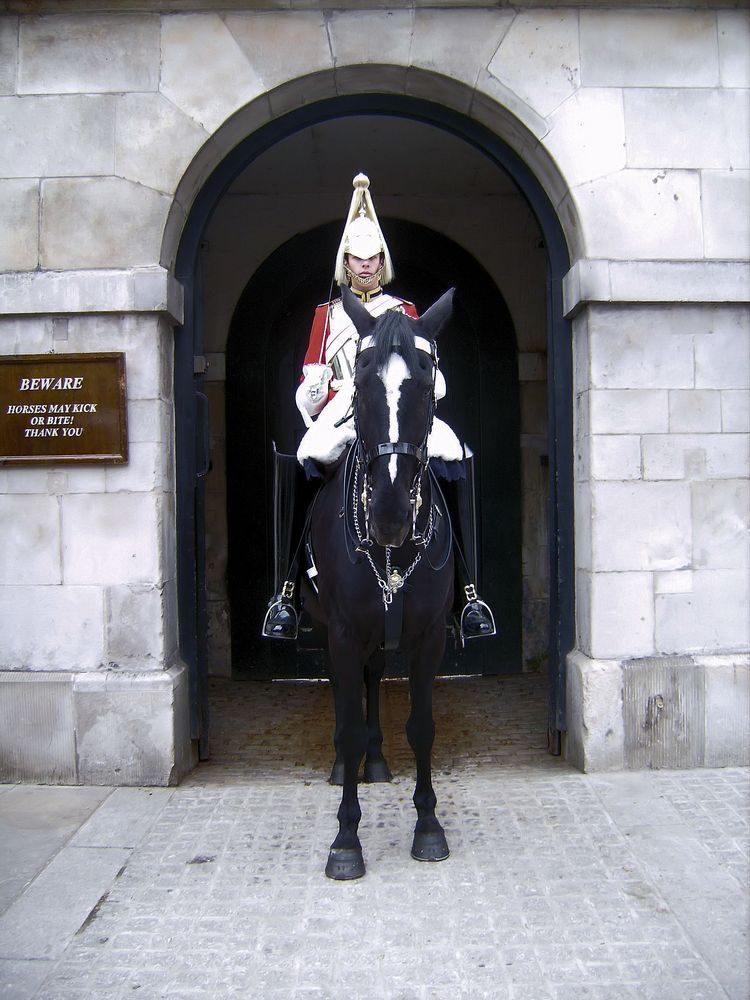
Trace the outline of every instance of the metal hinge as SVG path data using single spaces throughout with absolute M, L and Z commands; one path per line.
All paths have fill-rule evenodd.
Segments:
M 209 362 L 204 355 L 196 355 L 193 360 L 193 373 L 196 375 L 201 375 L 205 373 L 209 367 Z

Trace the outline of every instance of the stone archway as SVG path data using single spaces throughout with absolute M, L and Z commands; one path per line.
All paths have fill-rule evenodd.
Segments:
M 255 157 L 281 139 L 314 122 L 353 114 L 394 115 L 429 123 L 452 133 L 474 146 L 511 176 L 531 205 L 543 233 L 549 262 L 548 307 L 551 334 L 549 345 L 551 379 L 549 402 L 551 432 L 549 446 L 552 519 L 549 528 L 552 584 L 550 594 L 552 622 L 550 636 L 552 731 L 564 728 L 562 663 L 573 642 L 572 552 L 572 402 L 569 331 L 562 315 L 561 281 L 570 264 L 561 225 L 545 192 L 529 168 L 497 135 L 463 115 L 422 100 L 395 95 L 366 95 L 358 97 L 335 98 L 297 109 L 249 134 L 216 168 L 194 199 L 176 261 L 176 272 L 186 289 L 186 321 L 177 339 L 176 378 L 180 532 L 180 593 L 183 654 L 192 668 L 196 730 L 206 729 L 199 717 L 205 667 L 205 607 L 201 602 L 201 558 L 193 540 L 201 537 L 202 502 L 200 481 L 195 489 L 196 466 L 203 459 L 195 454 L 195 440 L 201 440 L 201 398 L 195 394 L 193 357 L 202 353 L 200 310 L 202 306 L 196 266 L 198 248 L 208 218 L 230 180 Z M 235 134 L 239 123 L 232 121 Z

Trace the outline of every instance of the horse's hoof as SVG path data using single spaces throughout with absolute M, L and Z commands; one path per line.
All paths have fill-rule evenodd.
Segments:
M 447 859 L 450 853 L 443 830 L 421 833 L 415 831 L 411 852 L 412 857 L 419 861 L 437 862 Z
M 331 848 L 325 871 L 327 877 L 336 880 L 352 880 L 360 878 L 365 875 L 365 866 L 361 849 L 357 848 Z
M 384 758 L 378 760 L 366 761 L 364 767 L 364 781 L 370 783 L 384 783 L 392 781 L 392 775 Z
M 343 762 L 335 762 L 332 769 L 329 779 L 329 784 L 337 786 L 343 786 L 344 782 L 344 766 Z

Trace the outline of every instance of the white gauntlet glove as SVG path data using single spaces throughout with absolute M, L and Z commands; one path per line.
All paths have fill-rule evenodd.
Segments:
M 333 374 L 331 367 L 323 364 L 310 363 L 303 366 L 303 380 L 296 391 L 295 400 L 306 427 L 310 428 L 313 424 L 313 417 L 320 413 L 328 399 L 329 383 Z

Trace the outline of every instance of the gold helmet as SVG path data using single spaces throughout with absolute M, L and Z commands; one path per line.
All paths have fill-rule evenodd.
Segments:
M 362 259 L 367 259 L 379 253 L 383 253 L 383 264 L 374 277 L 373 284 L 385 285 L 393 279 L 393 268 L 391 258 L 376 215 L 369 189 L 370 182 L 367 176 L 360 173 L 353 178 L 354 191 L 346 223 L 338 251 L 334 278 L 337 284 L 348 284 L 350 275 L 344 259 L 347 254 L 351 254 Z

